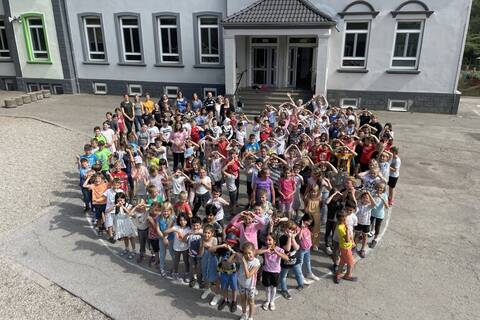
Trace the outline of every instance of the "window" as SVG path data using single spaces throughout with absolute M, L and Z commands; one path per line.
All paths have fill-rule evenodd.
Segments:
M 388 110 L 393 111 L 408 111 L 408 102 L 405 100 L 390 100 L 389 98 L 388 103 Z
M 10 53 L 7 40 L 5 25 L 5 23 L 3 19 L 0 19 L 0 59 L 9 58 L 10 58 Z
M 179 39 L 178 32 L 178 18 L 175 16 L 159 16 L 157 19 L 158 23 L 159 33 L 160 57 L 160 63 L 179 63 L 180 61 Z
M 93 90 L 94 94 L 104 95 L 107 94 L 107 85 L 104 83 L 93 83 Z
M 47 33 L 44 24 L 44 20 L 43 15 L 39 14 L 30 14 L 22 16 L 23 26 L 26 42 L 28 61 L 30 63 L 51 63 L 48 46 Z
M 141 85 L 133 84 L 129 84 L 128 87 L 128 91 L 130 96 L 141 96 L 142 94 L 142 87 Z
M 359 98 L 342 98 L 341 100 L 341 104 L 342 108 L 346 108 L 351 107 L 355 109 L 359 107 Z
M 28 92 L 35 92 L 40 90 L 40 88 L 38 84 L 33 83 L 29 83 L 27 84 Z
M 60 94 L 64 94 L 64 89 L 62 85 L 56 84 L 58 85 L 52 85 L 53 89 L 53 93 L 58 95 Z
M 12 80 L 5 80 L 5 90 L 8 91 L 13 91 L 17 90 L 17 88 L 15 82 Z
M 393 51 L 392 68 L 417 69 L 421 44 L 423 25 L 423 21 L 398 21 L 396 31 L 394 47 Z
M 179 88 L 175 86 L 166 86 L 165 88 L 164 95 L 165 93 L 168 97 L 169 98 L 176 98 L 179 90 Z
M 345 38 L 344 43 L 342 63 L 342 67 L 355 68 L 365 68 L 368 48 L 369 28 L 369 22 L 346 22 L 345 31 Z
M 217 89 L 215 88 L 203 88 L 203 97 L 206 97 L 209 91 L 210 92 L 211 92 L 213 97 L 216 97 L 217 95 Z
M 41 90 L 49 90 L 50 92 L 51 88 L 50 84 L 41 84 Z
M 141 39 L 140 27 L 139 22 L 139 17 L 135 16 L 123 16 L 119 18 L 119 30 L 121 41 L 121 58 L 124 63 L 139 63 L 143 62 L 142 46 Z
M 219 18 L 216 16 L 200 16 L 198 19 L 198 27 L 200 55 L 200 64 L 220 64 L 220 51 L 219 47 L 220 43 L 219 34 Z
M 83 18 L 85 39 L 86 43 L 86 60 L 93 61 L 105 61 L 106 59 L 105 46 L 102 25 L 101 16 L 87 16 Z

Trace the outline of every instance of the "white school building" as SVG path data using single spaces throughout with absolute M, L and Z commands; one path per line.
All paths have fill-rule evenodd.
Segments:
M 331 104 L 395 111 L 457 113 L 460 94 L 457 88 L 471 6 L 471 0 L 238 0 L 139 0 L 3 0 L 0 9 L 0 89 L 34 91 L 46 87 L 55 93 L 134 94 L 150 93 L 155 96 L 165 93 L 173 97 L 179 89 L 188 96 L 195 92 L 201 95 L 208 91 L 254 101 L 275 98 L 275 94 L 290 91 L 306 98 L 312 94 L 325 94 Z M 261 87 L 259 94 L 251 87 Z

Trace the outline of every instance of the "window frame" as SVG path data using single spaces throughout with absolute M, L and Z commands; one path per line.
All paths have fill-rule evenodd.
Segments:
M 0 61 L 12 61 L 11 53 L 10 48 L 8 43 L 7 32 L 5 17 L 6 16 L 0 15 L 0 20 L 3 21 L 3 26 L 0 26 L 0 44 L 6 45 L 6 49 L 0 49 L 0 52 L 8 52 L 8 56 L 0 56 Z M 5 37 L 3 35 L 4 33 Z
M 44 14 L 40 13 L 30 12 L 21 15 L 22 24 L 25 40 L 27 55 L 27 63 L 40 64 L 52 64 L 51 53 L 49 47 L 48 35 L 45 23 L 45 19 Z M 42 24 L 43 35 L 45 42 L 45 46 L 46 50 L 41 52 L 45 52 L 47 54 L 47 58 L 35 58 L 35 51 L 33 47 L 33 42 L 30 31 L 31 31 L 29 20 L 33 18 L 40 19 Z
M 93 93 L 96 95 L 106 95 L 108 92 L 108 87 L 106 83 L 95 82 L 92 84 L 93 88 Z M 97 86 L 104 86 L 105 88 L 105 90 L 104 91 L 98 90 Z
M 218 93 L 217 95 L 217 88 L 209 87 L 204 87 L 203 90 L 203 97 L 206 97 L 208 92 L 212 92 L 212 96 L 215 97 L 217 97 Z
M 218 12 L 197 12 L 193 14 L 194 39 L 195 41 L 194 49 L 195 47 L 195 61 L 196 63 L 194 67 L 201 68 L 223 68 L 224 59 L 223 54 L 223 33 L 221 25 L 222 19 L 222 13 Z M 201 18 L 205 18 L 207 17 L 217 18 L 218 23 L 216 26 L 218 31 L 218 62 L 202 62 L 202 57 L 206 57 L 206 54 L 202 54 L 201 49 L 201 23 L 200 25 Z M 216 54 L 207 54 L 210 56 L 217 56 Z
M 115 20 L 117 37 L 117 41 L 119 56 L 119 65 L 145 66 L 144 60 L 145 56 L 143 44 L 142 32 L 141 21 L 141 17 L 139 13 L 127 12 L 122 12 L 120 13 L 115 13 L 114 16 Z M 137 20 L 136 28 L 138 29 L 138 33 L 140 53 L 127 53 L 133 55 L 140 55 L 140 60 L 127 60 L 126 58 L 127 54 L 125 45 L 125 41 L 123 31 L 124 28 L 122 22 L 123 19 L 130 19 L 128 18 Z
M 341 68 L 344 69 L 367 69 L 368 58 L 369 52 L 369 45 L 371 29 L 371 20 L 365 19 L 360 20 L 344 20 L 344 28 L 342 45 Z M 363 34 L 367 34 L 365 52 L 365 57 L 361 58 L 353 56 L 354 57 L 345 57 L 345 45 L 347 34 L 356 34 L 354 35 Z M 350 30 L 352 31 L 347 30 L 347 25 L 350 23 L 367 23 L 368 25 L 366 32 L 363 30 Z M 364 61 L 364 66 L 345 66 L 344 63 L 345 60 L 353 60 Z M 357 40 L 358 36 L 355 36 L 354 48 L 353 49 L 355 55 Z
M 359 98 L 352 98 L 344 97 L 346 98 L 341 98 L 340 103 L 341 108 L 345 108 L 352 107 L 354 109 L 358 109 L 360 107 L 360 103 L 361 99 Z M 350 100 L 355 101 L 355 105 L 347 104 L 343 103 L 347 100 Z
M 181 40 L 181 33 L 180 14 L 173 12 L 158 12 L 152 14 L 152 20 L 154 28 L 154 37 L 155 46 L 156 62 L 155 66 L 162 67 L 160 66 L 171 67 L 183 67 L 182 43 Z M 163 61 L 163 52 L 161 36 L 161 30 L 160 19 L 165 17 L 170 17 L 176 19 L 176 27 L 177 37 L 178 57 L 178 61 Z
M 424 31 L 425 23 L 425 19 L 396 19 L 395 30 L 393 40 L 393 45 L 391 53 L 390 66 L 391 70 L 418 70 L 419 66 L 421 50 L 422 48 Z M 416 30 L 412 29 L 401 30 L 401 33 L 407 34 L 405 42 L 404 55 L 408 49 L 408 39 L 410 34 L 415 33 L 418 33 L 419 35 L 417 46 L 417 50 L 415 58 L 409 57 L 395 57 L 395 49 L 397 40 L 397 36 L 399 33 L 398 25 L 402 22 L 420 22 L 420 29 L 416 32 Z M 415 66 L 411 67 L 407 66 L 394 66 L 393 64 L 394 60 L 401 61 L 411 61 L 415 60 Z
M 408 100 L 392 99 L 388 99 L 388 107 L 387 105 L 388 111 L 401 112 L 408 112 L 409 106 Z M 394 103 L 404 103 L 405 107 L 405 108 L 392 107 L 393 102 Z
M 105 34 L 104 26 L 103 17 L 101 13 L 89 12 L 86 12 L 78 14 L 79 27 L 81 39 L 84 60 L 83 63 L 88 64 L 108 64 L 108 56 Z M 86 18 L 100 18 L 100 28 L 102 33 L 104 49 L 103 54 L 104 52 L 104 60 L 96 59 L 91 59 L 90 54 L 91 54 L 89 46 L 88 38 L 88 34 L 86 24 Z
M 181 89 L 177 86 L 165 86 L 164 89 L 164 94 L 170 99 L 176 99 L 177 95 L 180 90 Z M 174 95 L 167 92 L 170 90 L 174 90 L 177 92 Z
M 142 85 L 138 84 L 130 84 L 130 82 L 127 86 L 129 96 L 142 96 L 143 94 L 143 89 Z M 137 88 L 141 92 L 137 93 L 132 92 L 132 88 Z

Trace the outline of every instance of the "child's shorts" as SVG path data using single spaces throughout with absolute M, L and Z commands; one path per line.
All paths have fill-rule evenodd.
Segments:
M 106 204 L 93 204 L 93 210 L 95 214 L 95 219 L 98 220 L 102 218 L 102 213 L 104 213 L 106 209 Z
M 244 288 L 240 286 L 239 289 L 240 294 L 245 294 L 247 298 L 248 299 L 253 300 L 255 297 L 255 288 Z
M 340 265 L 345 264 L 350 265 L 354 265 L 354 261 L 352 251 L 352 249 L 340 249 Z
M 238 283 L 237 285 L 238 279 L 237 274 L 236 272 L 229 274 L 221 271 L 220 276 L 220 280 L 221 288 L 222 290 L 226 290 L 230 289 L 234 291 L 238 290 Z
M 366 225 L 358 224 L 359 225 L 355 226 L 354 230 L 358 232 L 367 233 L 371 232 L 370 231 L 370 225 Z
M 266 271 L 263 271 L 262 274 L 262 282 L 263 286 L 267 287 L 274 286 L 272 287 L 276 287 L 278 286 L 279 278 L 279 273 L 274 273 Z
M 398 177 L 391 177 L 390 175 L 388 182 L 388 186 L 391 188 L 395 188 L 396 185 L 398 180 Z

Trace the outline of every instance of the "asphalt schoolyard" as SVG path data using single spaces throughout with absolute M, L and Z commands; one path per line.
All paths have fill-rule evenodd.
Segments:
M 268 319 L 300 316 L 305 319 L 475 319 L 480 312 L 478 294 L 480 287 L 480 254 L 476 248 L 480 242 L 477 231 L 480 223 L 478 197 L 480 177 L 477 158 L 480 153 L 480 100 L 464 98 L 458 116 L 445 115 L 379 112 L 382 123 L 392 122 L 402 161 L 401 175 L 397 190 L 398 194 L 388 229 L 379 245 L 354 270 L 360 282 L 335 285 L 328 276 L 293 297 L 293 301 L 277 300 L 277 312 L 266 312 L 259 309 L 257 318 Z M 77 297 L 59 298 L 59 304 L 63 305 L 62 299 L 70 299 L 79 304 L 77 318 L 95 318 L 106 315 L 116 318 L 153 318 L 170 319 L 236 318 L 227 312 L 218 312 L 199 298 L 199 292 L 164 280 L 146 266 L 141 268 L 117 256 L 118 247 L 107 247 L 93 233 L 82 212 L 77 183 L 77 175 L 73 162 L 58 164 L 61 172 L 60 190 L 47 190 L 46 197 L 54 195 L 57 199 L 28 219 L 22 219 L 0 234 L 0 255 L 10 261 L 10 268 L 28 276 L 26 280 L 62 288 Z M 91 135 L 93 126 L 100 124 L 105 112 L 118 105 L 120 98 L 83 95 L 70 96 L 64 95 L 14 109 L 0 109 L 0 115 L 31 117 L 47 120 L 65 127 L 44 138 L 40 127 L 35 137 L 51 139 L 57 153 L 70 155 L 72 148 L 81 151 L 83 135 Z M 32 154 L 18 148 L 18 152 L 7 154 L 7 165 L 20 156 L 36 162 L 39 153 Z M 319 275 L 328 275 L 328 259 L 318 255 L 313 264 Z M 73 138 L 64 143 L 79 143 L 78 147 L 61 145 L 57 135 L 62 133 Z M 30 127 L 28 123 L 15 128 L 20 135 Z M 16 318 L 30 318 L 28 313 L 17 310 Z M 37 317 L 46 318 L 40 306 Z M 45 179 L 52 177 L 52 172 L 44 172 Z M 16 174 L 5 169 L 5 175 Z M 1 139 L 3 145 L 12 142 Z M 42 289 L 34 294 L 43 295 Z M 76 317 L 70 310 L 65 313 Z

